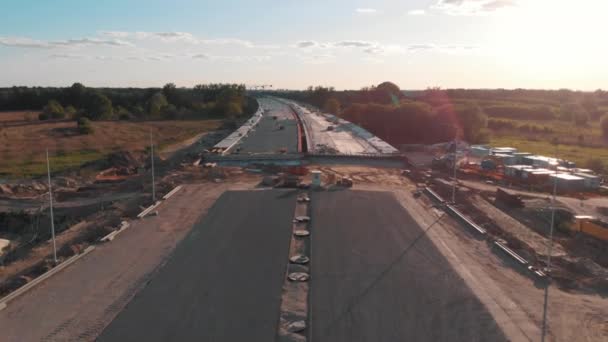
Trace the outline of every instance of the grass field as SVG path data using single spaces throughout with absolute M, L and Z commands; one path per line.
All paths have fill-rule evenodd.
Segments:
M 551 141 L 556 137 L 560 143 L 558 150 L 559 158 L 565 159 L 576 162 L 579 165 L 584 167 L 590 158 L 596 158 L 602 160 L 605 166 L 608 166 L 608 141 L 602 137 L 599 121 L 591 121 L 587 126 L 579 127 L 572 123 L 559 120 L 546 121 L 538 120 L 523 120 L 503 119 L 511 122 L 518 127 L 525 125 L 531 125 L 542 128 L 546 127 L 550 129 L 551 133 L 541 132 L 532 132 L 521 129 L 502 129 L 496 130 L 490 129 L 490 144 L 493 146 L 504 146 L 515 147 L 522 151 L 549 156 L 555 156 L 555 148 Z M 579 140 L 581 136 L 583 141 Z
M 491 146 L 503 146 L 514 147 L 523 152 L 528 152 L 553 157 L 555 154 L 555 146 L 549 141 L 533 141 L 517 135 L 506 135 L 501 136 L 492 136 L 490 140 Z M 572 161 L 581 166 L 586 166 L 586 162 L 591 158 L 597 158 L 603 161 L 604 165 L 608 167 L 608 148 L 604 147 L 585 147 L 573 145 L 568 145 L 560 144 L 558 147 L 558 158 Z
M 38 116 L 40 112 L 39 110 L 33 110 L 31 111 L 4 111 L 0 112 L 0 124 L 4 122 L 25 121 L 34 121 L 38 120 Z
M 129 151 L 144 151 L 149 145 L 151 131 L 156 145 L 160 148 L 185 140 L 199 133 L 216 129 L 221 125 L 221 120 L 200 120 L 194 121 L 106 122 L 93 122 L 94 133 L 87 135 L 78 134 L 75 122 L 49 123 L 9 127 L 0 127 L 0 175 L 13 176 L 34 176 L 46 173 L 45 152 L 48 147 L 51 160 L 51 166 L 54 172 L 78 167 L 84 163 L 102 158 L 112 152 L 124 150 Z

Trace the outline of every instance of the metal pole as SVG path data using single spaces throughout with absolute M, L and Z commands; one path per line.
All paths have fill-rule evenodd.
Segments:
M 48 148 L 46 149 L 47 171 L 49 190 L 50 213 L 51 221 L 51 228 L 53 248 L 53 256 L 54 264 L 56 265 L 58 261 L 57 258 L 56 247 L 55 232 L 54 221 L 53 204 L 52 189 L 50 173 L 50 164 L 49 159 Z
M 457 173 L 457 142 L 455 139 L 454 144 L 454 148 L 455 146 L 454 153 L 454 160 L 453 179 L 452 198 L 452 203 L 455 204 L 456 185 L 457 181 L 456 179 Z
M 151 161 L 152 181 L 152 196 L 153 202 L 156 202 L 155 188 L 155 184 L 154 165 L 154 146 L 152 140 L 152 132 L 150 129 L 150 136 L 151 156 Z
M 552 208 L 551 215 L 551 223 L 549 235 L 549 240 L 546 271 L 547 270 L 548 277 L 549 277 L 546 284 L 544 294 L 543 316 L 541 336 L 541 341 L 544 342 L 546 337 L 547 329 L 548 298 L 549 292 L 550 282 L 551 260 L 553 237 L 555 218 L 555 205 L 556 199 L 557 181 L 557 177 L 554 177 L 553 192 L 551 203 Z M 557 161 L 558 150 L 558 146 L 556 142 L 555 158 Z M 557 176 L 557 165 L 555 171 L 555 176 Z

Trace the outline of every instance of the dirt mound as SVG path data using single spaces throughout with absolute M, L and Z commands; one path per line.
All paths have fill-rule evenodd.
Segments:
M 116 152 L 108 155 L 107 160 L 109 164 L 113 167 L 136 168 L 142 166 L 142 162 L 133 152 L 127 151 Z

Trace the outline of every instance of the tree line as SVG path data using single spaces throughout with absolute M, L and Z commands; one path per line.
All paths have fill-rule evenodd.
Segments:
M 420 100 L 407 96 L 396 84 L 389 82 L 384 82 L 376 86 L 366 87 L 360 90 L 338 91 L 331 87 L 316 86 L 299 92 L 280 93 L 280 95 L 315 105 L 354 123 L 359 125 L 388 142 L 394 145 L 420 143 L 426 144 L 449 141 L 457 138 L 464 139 L 472 143 L 482 142 L 488 137 L 484 130 L 486 126 L 487 118 L 479 106 L 473 101 L 464 102 L 455 105 L 448 102 L 435 106 Z
M 450 140 L 458 137 L 473 143 L 479 143 L 488 141 L 488 132 L 485 128 L 508 128 L 514 124 L 503 119 L 522 120 L 562 120 L 578 126 L 584 126 L 601 118 L 600 126 L 608 138 L 608 92 L 600 90 L 593 92 L 582 92 L 563 89 L 559 90 L 492 89 L 482 90 L 429 88 L 421 91 L 402 91 L 395 83 L 385 82 L 375 86 L 365 87 L 359 90 L 336 91 L 333 87 L 312 86 L 302 91 L 295 91 L 277 94 L 315 105 L 360 125 L 393 144 L 422 143 L 432 143 Z M 524 131 L 536 133 L 549 133 L 549 129 L 532 124 L 516 125 Z
M 22 87 L 0 88 L 0 110 L 42 110 L 39 120 L 68 118 L 73 119 L 85 118 L 89 120 L 108 120 L 119 119 L 126 120 L 191 119 L 213 117 L 233 119 L 245 114 L 253 113 L 257 108 L 257 102 L 247 96 L 245 85 L 239 84 L 201 84 L 191 88 L 178 88 L 172 83 L 167 84 L 162 88 L 90 88 L 76 82 L 72 86 L 64 88 L 36 87 Z

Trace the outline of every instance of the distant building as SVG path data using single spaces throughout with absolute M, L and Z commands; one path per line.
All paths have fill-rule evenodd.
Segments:
M 524 164 L 530 165 L 541 168 L 553 168 L 557 167 L 560 163 L 558 159 L 544 156 L 536 155 L 532 155 L 524 157 L 523 156 L 523 160 Z
M 491 154 L 491 149 L 489 146 L 485 145 L 474 145 L 470 147 L 470 155 L 474 157 L 481 158 L 482 158 Z
M 496 148 L 492 148 L 492 154 L 512 154 L 517 153 L 518 150 L 516 148 L 510 147 L 494 147 Z
M 549 173 L 549 183 L 552 187 L 555 181 L 557 184 L 557 189 L 561 191 L 580 191 L 585 189 L 585 179 L 581 177 L 572 174 L 566 173 Z
M 574 173 L 574 175 L 580 177 L 584 179 L 584 187 L 587 189 L 596 189 L 600 187 L 601 179 L 599 176 L 586 173 Z

